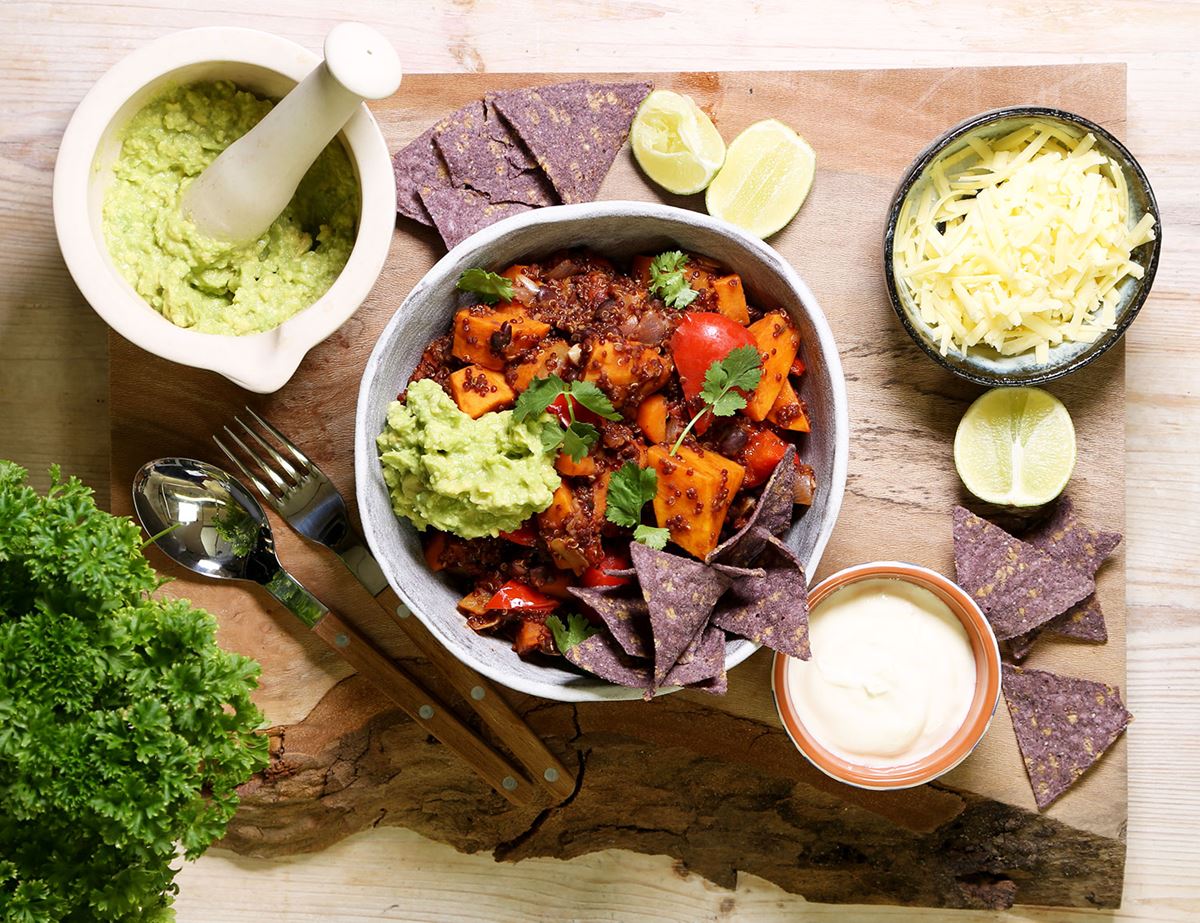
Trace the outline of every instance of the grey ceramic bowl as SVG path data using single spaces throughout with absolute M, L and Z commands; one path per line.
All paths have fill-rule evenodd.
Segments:
M 1161 246 L 1161 222 L 1155 198 L 1144 171 L 1124 145 L 1103 127 L 1083 117 L 1059 109 L 1023 105 L 984 112 L 958 124 L 932 142 L 915 160 L 901 179 L 889 209 L 884 239 L 885 280 L 891 303 L 905 330 L 934 361 L 958 376 L 984 386 L 1037 385 L 1063 377 L 1091 363 L 1120 340 L 1146 300 L 1155 277 Z M 1121 169 L 1129 191 L 1132 223 L 1149 213 L 1155 218 L 1155 239 L 1133 250 L 1132 259 L 1144 268 L 1143 279 L 1127 278 L 1120 284 L 1115 326 L 1092 343 L 1064 343 L 1051 349 L 1048 362 L 1039 365 L 1031 353 L 1008 357 L 985 347 L 973 347 L 964 352 L 953 349 L 946 356 L 941 355 L 935 335 L 921 319 L 908 292 L 897 277 L 892 254 L 897 220 L 906 199 L 928 182 L 933 164 L 960 151 L 970 138 L 994 139 L 1033 121 L 1046 121 L 1058 124 L 1080 136 L 1089 131 L 1096 137 L 1096 149 L 1113 160 Z
M 358 398 L 355 441 L 356 491 L 365 534 L 389 581 L 404 602 L 458 658 L 492 680 L 522 692 L 562 701 L 635 699 L 640 693 L 567 668 L 520 660 L 505 640 L 473 632 L 455 606 L 462 593 L 426 566 L 418 532 L 392 512 L 374 441 L 385 425 L 387 406 L 404 387 L 427 342 L 449 330 L 454 312 L 472 299 L 454 288 L 458 276 L 468 267 L 498 270 L 519 260 L 543 256 L 562 248 L 584 246 L 617 258 L 678 247 L 710 256 L 741 275 L 753 301 L 787 310 L 799 327 L 807 369 L 800 392 L 809 406 L 814 425 L 802 455 L 815 470 L 819 488 L 814 505 L 796 520 L 787 538 L 812 575 L 837 519 L 846 480 L 849 430 L 845 384 L 837 350 L 826 320 L 810 290 L 775 250 L 728 224 L 690 211 L 640 202 L 603 202 L 539 209 L 500 222 L 468 238 L 439 261 L 414 288 L 381 335 L 365 369 Z M 745 660 L 757 647 L 746 641 L 732 641 L 727 648 L 727 668 Z

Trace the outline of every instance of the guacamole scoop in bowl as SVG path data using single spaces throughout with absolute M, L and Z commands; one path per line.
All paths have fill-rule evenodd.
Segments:
M 439 385 L 427 378 L 410 384 L 404 402 L 396 401 L 388 405 L 386 426 L 377 439 L 382 469 L 394 512 L 422 530 L 430 527 L 468 539 L 492 536 L 516 529 L 533 514 L 548 508 L 560 481 L 552 457 L 541 444 L 542 425 L 537 421 L 514 422 L 511 411 L 486 414 L 475 420 L 459 409 Z

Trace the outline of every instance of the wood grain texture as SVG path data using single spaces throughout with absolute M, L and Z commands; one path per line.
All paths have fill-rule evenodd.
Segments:
M 1200 114 L 1190 86 L 1199 71 L 1200 6 L 1187 0 L 1099 4 L 877 0 L 813 7 L 782 0 L 701 4 L 672 0 L 653 2 L 440 2 L 369 0 L 355 4 L 353 15 L 379 25 L 395 42 L 409 72 L 493 70 L 886 67 L 1110 61 L 1129 63 L 1129 116 L 1124 137 L 1151 175 L 1168 231 L 1154 297 L 1127 338 L 1128 510 L 1129 704 L 1139 718 L 1128 734 L 1130 770 L 1129 858 L 1122 920 L 1192 920 L 1200 913 L 1200 753 L 1194 716 L 1200 703 L 1200 576 L 1195 549 L 1200 546 L 1200 405 L 1196 393 L 1200 332 L 1194 322 L 1200 278 Z M 150 1 L 5 4 L 0 7 L 0 100 L 0 239 L 0 454 L 30 466 L 44 485 L 44 465 L 56 459 L 107 494 L 106 350 L 103 325 L 79 298 L 57 254 L 49 212 L 50 177 L 58 139 L 74 105 L 105 69 L 133 48 L 170 30 L 218 22 L 268 29 L 318 50 L 323 33 L 346 13 L 317 0 L 268 0 L 245 9 Z M 735 894 L 680 871 L 668 860 L 613 849 L 565 862 L 537 859 L 498 868 L 488 857 L 465 855 L 398 828 L 381 829 L 345 840 L 322 853 L 282 860 L 247 860 L 217 850 L 181 874 L 180 920 L 259 920 L 266 905 L 277 920 L 655 920 L 846 918 L 847 908 L 806 903 L 751 875 L 741 875 Z M 858 907 L 849 913 L 855 921 L 925 920 L 927 911 Z M 1086 912 L 1025 909 L 1013 920 L 1076 921 Z M 238 601 L 228 609 L 223 635 L 246 607 Z M 994 920 L 995 914 L 950 913 L 937 918 Z M 330 686 L 343 668 L 332 657 L 326 667 Z
M 249 854 L 270 855 L 321 848 L 384 813 L 381 823 L 409 826 L 465 849 L 489 849 L 499 858 L 581 855 L 612 843 L 652 854 L 667 852 L 714 881 L 730 886 L 744 869 L 813 899 L 985 907 L 1024 903 L 1113 906 L 1119 903 L 1125 820 L 1125 743 L 1120 741 L 1085 778 L 1039 817 L 1004 708 L 978 749 L 939 786 L 881 796 L 832 783 L 804 763 L 779 729 L 762 652 L 730 675 L 736 695 L 699 704 L 692 696 L 653 704 L 598 704 L 566 709 L 576 729 L 564 746 L 586 776 L 576 797 L 513 832 L 500 811 L 494 838 L 460 838 L 461 816 L 491 813 L 489 793 L 414 819 L 410 746 L 346 757 L 352 739 L 402 733 L 375 696 L 333 721 L 325 701 L 344 695 L 340 684 L 297 724 L 281 722 L 260 702 L 287 746 L 262 782 L 249 785 L 225 845 Z M 897 177 L 932 135 L 973 113 L 1031 98 L 1078 112 L 1124 133 L 1124 67 L 1115 64 L 1025 68 L 656 75 L 656 85 L 691 93 L 729 137 L 768 112 L 802 127 L 825 168 L 799 217 L 771 242 L 807 279 L 829 319 L 846 369 L 852 434 L 849 483 L 841 517 L 816 578 L 863 560 L 902 559 L 952 572 L 949 510 L 964 497 L 948 450 L 958 418 L 981 389 L 960 382 L 931 362 L 901 333 L 882 289 L 881 223 Z M 403 220 L 393 240 L 388 267 L 353 320 L 310 354 L 291 383 L 275 395 L 250 400 L 315 458 L 348 498 L 352 496 L 352 442 L 347 436 L 361 372 L 379 332 L 441 250 L 431 231 Z M 112 335 L 110 339 L 114 509 L 125 511 L 121 490 L 144 459 L 169 453 L 213 457 L 208 437 L 247 396 L 209 372 L 172 367 Z M 1082 517 L 1123 531 L 1125 509 L 1104 488 L 1123 479 L 1123 349 L 1119 347 L 1093 366 L 1052 387 L 1075 415 L 1080 459 L 1071 489 Z M 446 113 L 487 91 L 537 82 L 531 75 L 410 76 L 405 94 L 372 107 L 391 148 L 397 149 Z M 1043 643 L 1030 662 L 1124 687 L 1123 558 L 1104 568 L 1100 589 L 1111 636 L 1106 646 Z M 275 636 L 292 633 L 269 598 L 261 595 L 253 645 L 235 649 L 259 658 L 268 677 L 277 671 Z M 601 199 L 659 199 L 624 151 L 601 188 Z M 327 776 L 318 788 L 290 773 L 296 758 L 315 769 L 351 762 L 354 781 L 339 792 L 343 807 L 331 811 Z M 230 588 L 167 569 L 181 579 L 166 592 L 182 593 L 222 617 Z M 716 798 L 723 790 L 742 810 L 704 812 L 696 793 Z M 854 112 L 835 119 L 843 99 L 864 101 Z M 756 754 L 774 754 L 761 775 L 751 772 Z M 631 818 L 624 824 L 596 809 L 606 803 Z M 305 582 L 320 598 L 339 591 L 323 582 Z M 814 827 L 828 831 L 820 849 L 807 843 Z M 634 769 L 632 752 L 648 751 L 656 758 Z M 312 688 L 320 688 L 325 668 L 314 660 Z M 861 157 L 863 137 L 872 139 L 875 156 Z M 664 200 L 695 208 L 699 197 Z M 401 790 L 383 783 L 399 776 L 408 780 Z M 289 674 L 304 670 L 289 651 Z M 780 846 L 793 858 L 791 868 L 777 857 Z M 945 805 L 930 818 L 931 801 Z M 462 774 L 452 761 L 444 774 Z

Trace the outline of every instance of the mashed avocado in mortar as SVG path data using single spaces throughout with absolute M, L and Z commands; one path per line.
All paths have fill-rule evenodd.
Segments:
M 328 145 L 303 178 L 290 204 L 263 235 L 251 242 L 233 244 L 204 236 L 180 210 L 181 193 L 223 150 L 257 124 L 274 104 L 223 80 L 180 86 L 154 99 L 135 114 L 123 133 L 121 153 L 114 165 L 114 181 L 105 194 L 102 225 L 111 258 L 122 275 L 148 303 L 176 325 L 204 333 L 238 335 L 269 331 L 317 300 L 329 288 L 345 266 L 353 246 L 360 203 L 357 180 L 347 153 L 337 140 Z
M 474 420 L 462 411 L 434 380 L 422 379 L 408 387 L 406 401 L 389 404 L 385 429 L 376 439 L 384 474 L 395 514 L 409 519 L 421 531 L 430 526 L 469 539 L 517 529 L 528 517 L 547 508 L 561 480 L 554 466 L 554 452 L 547 452 L 541 443 L 542 421 L 513 422 L 511 411 L 490 412 Z

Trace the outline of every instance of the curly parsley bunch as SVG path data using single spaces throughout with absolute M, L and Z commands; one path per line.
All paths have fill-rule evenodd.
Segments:
M 25 484 L 26 471 L 0 459 L 0 921 L 109 921 L 171 919 L 177 846 L 189 859 L 199 856 L 225 829 L 237 806 L 236 786 L 267 764 L 267 739 L 254 731 L 263 718 L 248 696 L 257 683 L 258 663 L 217 647 L 214 618 L 183 601 L 150 598 L 161 581 L 141 553 L 141 531 L 129 520 L 98 511 L 87 487 L 51 468 L 52 486 L 44 498 Z

